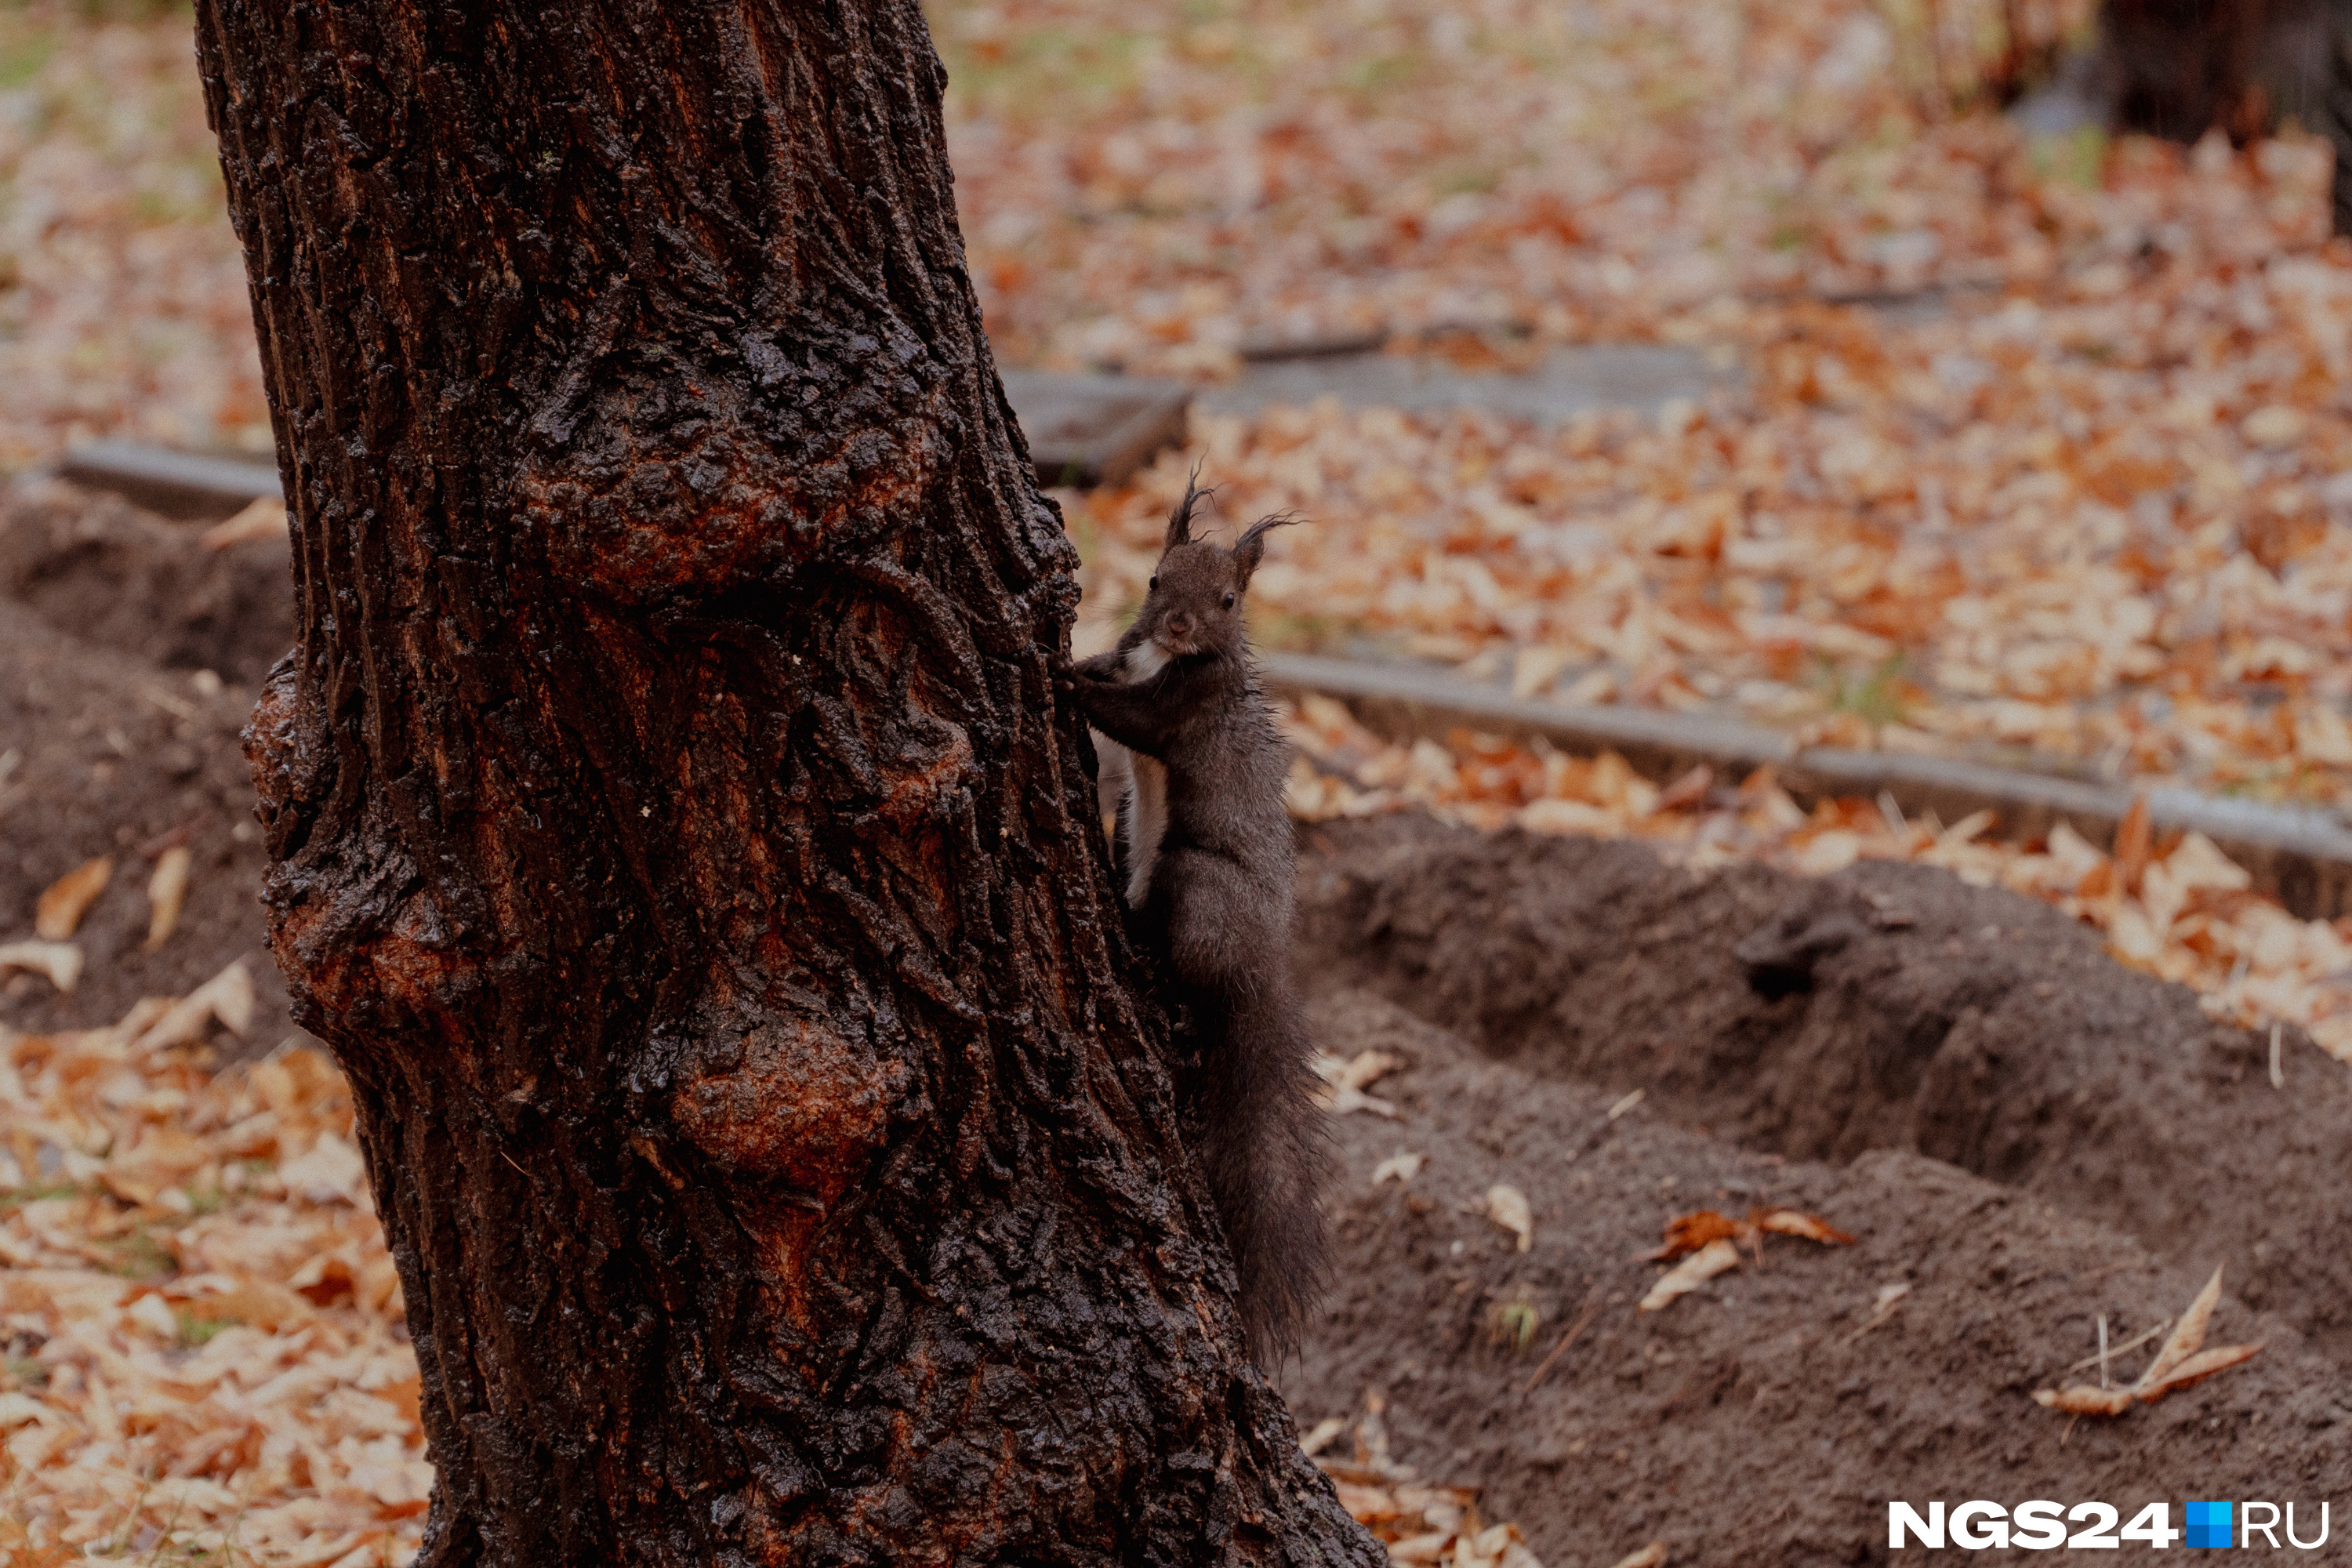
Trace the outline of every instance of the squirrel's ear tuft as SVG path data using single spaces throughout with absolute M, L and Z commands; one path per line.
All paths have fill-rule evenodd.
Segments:
M 1164 549 L 1191 542 L 1190 531 L 1193 510 L 1198 500 L 1208 493 L 1197 486 L 1198 470 L 1197 466 L 1188 479 L 1186 490 L 1182 499 L 1171 514 L 1164 543 Z
M 1263 518 L 1250 526 L 1233 548 L 1232 553 L 1236 569 L 1239 587 L 1245 588 L 1255 571 L 1263 560 L 1265 534 L 1274 528 L 1296 524 L 1304 520 L 1291 514 L 1278 513 Z

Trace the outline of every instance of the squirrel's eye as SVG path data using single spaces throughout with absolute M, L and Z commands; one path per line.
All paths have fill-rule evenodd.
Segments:
M 1223 595 L 1223 607 L 1228 610 L 1232 609 L 1235 603 L 1235 595 L 1229 591 Z
M 1155 574 L 1149 579 L 1148 591 L 1156 592 L 1159 585 L 1158 578 Z

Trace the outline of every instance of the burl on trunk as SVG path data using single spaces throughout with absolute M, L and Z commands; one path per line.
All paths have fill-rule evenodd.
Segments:
M 1379 1562 L 1297 1447 L 1286 1413 L 1241 1352 L 1227 1263 L 1179 1140 L 1158 1011 L 1142 997 L 1098 844 L 1078 721 L 1055 688 L 1073 606 L 1072 553 L 1000 393 L 962 261 L 943 145 L 940 70 L 914 0 L 620 0 L 578 5 L 202 0 L 198 50 L 259 332 L 294 530 L 299 644 L 267 685 L 249 741 L 270 847 L 274 941 L 303 1013 L 351 1074 L 371 1176 L 405 1290 L 438 1477 L 425 1563 Z

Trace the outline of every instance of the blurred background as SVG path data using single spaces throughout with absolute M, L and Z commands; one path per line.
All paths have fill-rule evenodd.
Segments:
M 945 0 L 933 7 L 971 265 L 1003 366 L 1165 378 L 1197 389 L 1185 447 L 1114 485 L 1062 498 L 1089 565 L 1088 636 L 1132 606 L 1177 476 L 1201 459 L 1231 516 L 1293 507 L 1318 522 L 1286 536 L 1256 604 L 1270 646 L 1438 661 L 1528 694 L 1727 712 L 1844 743 L 2032 759 L 2034 765 L 2332 805 L 2352 797 L 2348 599 L 2347 254 L 2329 237 L 2339 16 L 2322 0 L 1339 0 L 1330 4 Z M 0 6 L 0 469 L 22 473 L 94 437 L 269 454 L 247 303 L 178 6 L 90 0 Z

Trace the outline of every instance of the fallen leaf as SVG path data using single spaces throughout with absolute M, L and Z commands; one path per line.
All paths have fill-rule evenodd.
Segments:
M 2058 1390 L 2039 1390 L 2032 1394 L 2034 1400 L 2044 1406 L 2079 1415 L 2117 1415 L 2125 1412 L 2134 1401 L 2134 1393 L 2127 1389 L 2104 1389 L 2075 1384 Z
M 1486 1215 L 1491 1222 L 1517 1236 L 1517 1250 L 1524 1253 L 1530 1249 L 1532 1243 L 1532 1216 L 1528 1201 L 1523 1193 L 1510 1185 L 1498 1184 L 1490 1187 L 1486 1194 Z
M 1381 1160 L 1373 1171 L 1372 1184 L 1376 1186 L 1392 1178 L 1402 1184 L 1408 1184 L 1418 1174 L 1426 1163 L 1427 1155 L 1416 1152 L 1400 1152 Z
M 1700 1210 L 1669 1220 L 1662 1247 L 1647 1256 L 1651 1260 L 1664 1260 L 1686 1255 L 1721 1237 L 1744 1246 L 1753 1247 L 1763 1231 L 1793 1236 L 1827 1245 L 1852 1246 L 1857 1239 L 1814 1215 L 1789 1209 L 1756 1207 L 1743 1219 L 1735 1220 L 1712 1210 Z
M 126 1315 L 134 1322 L 157 1337 L 168 1341 L 176 1341 L 179 1334 L 178 1322 L 170 1306 L 161 1295 L 146 1294 L 140 1297 L 127 1308 Z
M 2115 874 L 2123 892 L 2137 894 L 2150 855 L 2152 837 L 2151 819 L 2147 795 L 2137 793 L 2116 829 L 2112 858 Z
M 278 1166 L 278 1174 L 289 1193 L 316 1203 L 342 1202 L 365 1205 L 365 1166 L 356 1148 L 331 1132 L 322 1135 L 309 1152 Z
M 1318 1051 L 1312 1065 L 1324 1082 L 1323 1103 L 1332 1115 L 1365 1111 L 1396 1121 L 1402 1112 L 1393 1103 L 1362 1092 L 1365 1086 L 1411 1064 L 1402 1056 L 1368 1049 L 1347 1060 Z
M 1347 1061 L 1329 1080 L 1343 1089 L 1364 1089 L 1381 1078 L 1409 1066 L 1407 1059 L 1395 1054 L 1366 1049 Z
M 1649 1260 L 1667 1260 L 1685 1256 L 1720 1239 L 1738 1240 L 1741 1227 L 1738 1223 L 1715 1211 L 1702 1210 L 1674 1217 L 1666 1224 L 1664 1240 L 1660 1247 L 1646 1256 Z
M 176 925 L 185 899 L 193 857 L 186 845 L 176 845 L 165 849 L 160 856 L 147 889 L 151 907 L 151 925 L 144 947 L 151 952 L 159 947 L 169 938 Z
M 79 980 L 83 963 L 79 948 L 72 943 L 59 942 L 23 941 L 0 945 L 0 970 L 19 969 L 43 973 L 59 993 L 70 993 Z
M 1717 1275 L 1738 1266 L 1740 1251 L 1731 1239 L 1720 1238 L 1711 1241 L 1658 1279 L 1638 1306 L 1638 1311 L 1656 1311 Z
M 1955 847 L 1968 845 L 1994 826 L 1997 821 L 1997 815 L 1988 807 L 1969 814 L 1939 836 L 1938 844 Z
M 166 1294 L 187 1310 L 192 1317 L 207 1321 L 245 1323 L 268 1331 L 310 1321 L 316 1314 L 312 1305 L 294 1290 L 265 1279 L 204 1276 L 175 1282 L 166 1288 Z
M 1855 1244 L 1856 1237 L 1832 1226 L 1819 1216 L 1784 1208 L 1776 1208 L 1757 1214 L 1753 1219 L 1760 1230 L 1799 1237 L 1826 1245 L 1849 1246 Z
M 2201 1349 L 2210 1321 L 2218 1301 L 2222 1279 L 2222 1268 L 2219 1266 L 2159 1349 L 2158 1353 L 2138 1381 L 2137 1386 L 2147 1387 L 2164 1380 L 2172 1371 Z
M 1561 672 L 1579 658 L 1577 650 L 1567 647 L 1535 646 L 1521 648 L 1515 660 L 1511 683 L 1512 696 L 1522 699 L 1529 698 L 1551 686 Z
M 1334 1115 L 1346 1114 L 1361 1110 L 1392 1120 L 1400 1120 L 1402 1112 L 1395 1104 L 1349 1087 L 1338 1086 L 1329 1089 L 1327 1108 Z
M 139 1053 L 160 1051 L 200 1041 L 208 1025 L 215 1020 L 241 1038 L 251 1025 L 255 991 L 242 958 L 233 962 L 211 980 L 166 1010 L 132 1038 L 131 1050 Z
M 1664 788 L 1653 808 L 1654 813 L 1674 811 L 1704 800 L 1714 784 L 1714 772 L 1709 764 L 1700 762 Z
M 1908 1281 L 1894 1281 L 1881 1287 L 1874 1294 L 1873 1312 L 1869 1318 L 1846 1337 L 1848 1342 L 1857 1340 L 1886 1321 L 1911 1292 L 1912 1287 Z
M 2199 1352 L 2182 1361 L 2163 1377 L 2147 1384 L 2135 1391 L 2143 1402 L 2153 1403 L 2172 1392 L 2184 1388 L 2252 1358 L 2263 1347 L 2258 1343 L 2215 1348 Z
M 289 519 L 285 506 L 278 499 L 264 497 L 255 500 L 228 519 L 206 528 L 199 537 L 200 544 L 208 551 L 218 551 L 257 540 L 286 537 L 289 531 Z
M 111 877 L 113 858 L 102 856 L 87 861 L 51 883 L 39 896 L 36 908 L 35 931 L 41 940 L 58 943 L 73 936 L 89 907 L 104 889 Z
M 1326 1447 L 1344 1430 L 1347 1422 L 1341 1417 L 1334 1416 L 1324 1419 L 1301 1439 L 1301 1450 L 1311 1458 Z
M 1612 1568 L 1660 1568 L 1667 1560 L 1667 1552 L 1664 1543 L 1654 1542 L 1642 1549 L 1621 1559 Z
M 2304 411 L 2290 405 L 2274 404 L 2257 408 L 2244 417 L 2240 430 L 2247 441 L 2255 446 L 2274 449 L 2293 446 L 2302 438 L 2310 424 Z

